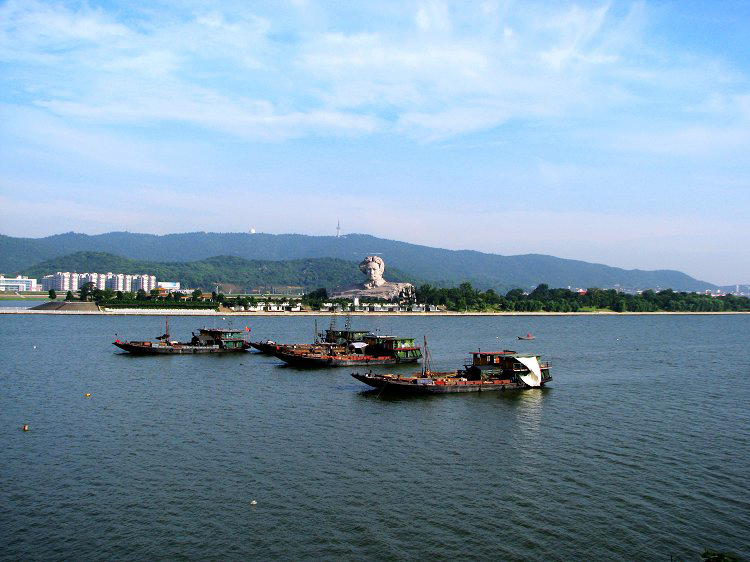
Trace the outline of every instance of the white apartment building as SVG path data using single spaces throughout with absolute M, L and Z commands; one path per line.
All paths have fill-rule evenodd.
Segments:
M 53 289 L 56 291 L 76 291 L 79 287 L 79 273 L 63 272 L 56 272 L 56 274 L 44 276 L 42 280 L 42 290 L 48 290 Z
M 95 288 L 102 290 L 106 288 L 106 282 L 107 278 L 106 275 L 98 273 L 84 273 L 80 274 L 79 281 L 79 285 L 83 286 L 82 285 L 86 283 L 90 282 L 94 283 Z
M 137 291 L 141 289 L 147 292 L 157 287 L 157 281 L 155 275 L 141 274 L 135 275 L 109 272 L 103 273 L 89 272 L 85 273 L 65 272 L 56 272 L 55 274 L 43 276 L 41 286 L 42 290 L 69 291 L 77 291 L 83 284 L 91 282 L 99 290 L 109 289 L 125 292 Z
M 132 291 L 132 282 L 133 276 L 131 275 L 119 273 L 118 274 L 108 273 L 106 277 L 107 277 L 106 287 L 115 291 L 129 292 Z
M 132 290 L 135 291 L 143 290 L 148 293 L 152 290 L 157 288 L 161 284 L 157 284 L 157 281 L 155 275 L 145 275 L 137 275 L 133 276 L 132 283 Z M 179 283 L 177 283 L 178 287 L 179 289 Z

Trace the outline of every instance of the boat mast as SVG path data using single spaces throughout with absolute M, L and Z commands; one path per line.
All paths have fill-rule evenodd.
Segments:
M 422 365 L 422 377 L 429 376 L 431 372 L 431 358 L 428 346 L 427 338 L 425 334 L 424 339 L 424 351 Z

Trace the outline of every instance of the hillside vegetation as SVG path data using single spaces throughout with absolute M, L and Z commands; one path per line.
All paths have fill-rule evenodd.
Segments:
M 48 260 L 24 270 L 24 274 L 39 278 L 46 274 L 62 271 L 143 274 L 153 274 L 161 281 L 178 281 L 185 287 L 210 290 L 218 285 L 223 286 L 234 285 L 243 288 L 276 285 L 288 285 L 301 286 L 308 290 L 323 287 L 328 288 L 362 282 L 364 278 L 356 262 L 330 258 L 304 259 L 282 261 L 248 260 L 234 256 L 218 256 L 191 262 L 155 262 L 129 259 L 103 252 L 78 252 L 73 254 Z M 389 269 L 389 277 L 396 281 L 416 282 L 416 280 L 394 269 Z
M 192 262 L 218 256 L 233 256 L 251 260 L 277 261 L 328 258 L 357 262 L 367 255 L 379 254 L 386 262 L 386 278 L 396 281 L 395 269 L 438 286 L 455 286 L 463 282 L 471 282 L 475 287 L 505 292 L 516 287 L 528 289 L 545 282 L 553 287 L 583 287 L 668 288 L 685 291 L 698 291 L 716 287 L 712 284 L 694 279 L 678 271 L 664 270 L 653 271 L 631 270 L 537 254 L 504 256 L 467 250 L 448 250 L 417 245 L 355 233 L 343 237 L 233 233 L 207 233 L 203 232 L 162 235 L 115 232 L 94 236 L 70 233 L 35 239 L 0 236 L 0 270 L 7 273 L 28 271 L 38 262 L 81 251 L 104 252 L 131 259 L 161 262 Z

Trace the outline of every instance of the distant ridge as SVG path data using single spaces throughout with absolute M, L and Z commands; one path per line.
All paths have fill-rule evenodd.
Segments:
M 39 262 L 81 251 L 104 252 L 132 259 L 165 262 L 189 262 L 217 256 L 237 256 L 245 259 L 276 261 L 327 257 L 359 262 L 365 255 L 378 254 L 386 261 L 386 279 L 391 267 L 436 285 L 455 285 L 466 280 L 478 288 L 504 290 L 516 287 L 529 288 L 543 282 L 552 287 L 577 287 L 670 288 L 680 291 L 698 291 L 717 288 L 713 284 L 695 279 L 681 272 L 670 270 L 629 270 L 581 261 L 536 254 L 505 256 L 468 250 L 450 250 L 428 247 L 361 234 L 352 234 L 340 237 L 291 234 L 206 233 L 202 232 L 162 235 L 115 232 L 92 236 L 73 232 L 37 239 L 0 236 L 0 270 L 7 273 L 26 272 Z

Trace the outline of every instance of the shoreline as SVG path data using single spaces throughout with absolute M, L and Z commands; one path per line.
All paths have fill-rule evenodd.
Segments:
M 646 312 L 621 312 L 603 311 L 581 312 L 546 312 L 542 311 L 532 312 L 463 312 L 453 311 L 431 312 L 331 312 L 314 311 L 292 312 L 245 311 L 244 312 L 205 310 L 178 310 L 172 309 L 150 310 L 94 311 L 74 310 L 35 310 L 19 307 L 0 307 L 0 314 L 86 315 L 103 316 L 222 316 L 226 317 L 271 316 L 291 317 L 308 316 L 355 316 L 362 317 L 375 316 L 379 317 L 388 316 L 392 317 L 407 316 L 426 317 L 439 316 L 443 317 L 526 316 L 635 316 L 652 315 L 737 315 L 750 314 L 750 311 L 700 312 L 684 312 L 668 311 Z

